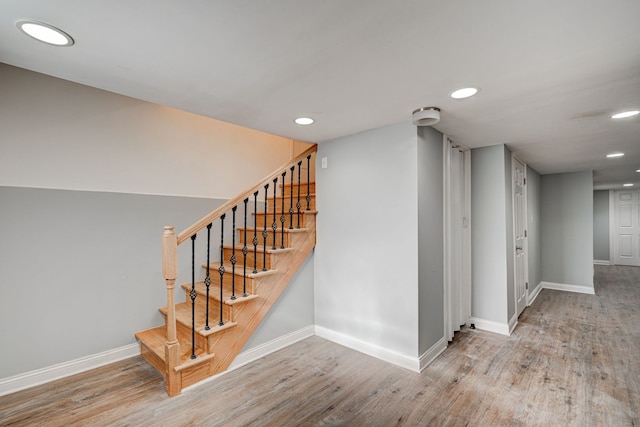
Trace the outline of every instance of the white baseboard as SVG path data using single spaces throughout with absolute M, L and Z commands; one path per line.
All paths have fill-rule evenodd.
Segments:
M 551 282 L 547 282 L 543 281 L 541 284 L 543 289 L 548 289 L 564 291 L 579 293 L 590 294 L 595 295 L 595 291 L 593 287 L 565 284 Z
M 594 260 L 593 263 L 595 265 L 611 265 L 611 261 L 607 260 Z
M 530 306 L 538 296 L 542 289 L 542 282 L 540 282 L 533 290 L 529 297 L 528 306 Z
M 473 323 L 476 329 L 479 329 L 485 331 L 497 333 L 503 335 L 510 336 L 510 325 L 506 323 L 502 323 L 473 317 L 470 318 L 470 323 Z
M 447 341 L 444 336 L 432 346 L 432 347 L 423 353 L 419 358 L 419 368 L 421 372 L 443 352 L 447 349 Z
M 228 373 L 245 365 L 270 354 L 304 339 L 313 336 L 315 330 L 313 325 L 311 325 L 282 336 L 238 354 L 227 370 L 183 389 L 182 393 L 186 392 L 192 389 L 197 388 L 202 385 L 210 382 Z
M 93 369 L 128 358 L 136 356 L 140 354 L 139 345 L 136 343 L 77 359 L 57 364 L 47 367 L 6 378 L 0 380 L 0 396 L 6 395 L 12 393 L 46 383 Z
M 315 330 L 315 335 L 360 352 L 387 362 L 415 372 L 420 372 L 420 360 L 416 357 L 411 357 L 397 353 L 373 344 L 358 340 L 354 338 L 326 328 L 316 325 Z

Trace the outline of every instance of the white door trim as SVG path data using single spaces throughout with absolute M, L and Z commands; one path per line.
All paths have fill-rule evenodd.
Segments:
M 522 215 L 521 219 L 524 223 L 525 233 L 523 247 L 525 252 L 523 262 L 523 271 L 525 283 L 525 298 L 523 310 L 529 305 L 529 290 L 528 259 L 529 250 L 528 243 L 528 230 L 527 191 L 527 186 L 526 182 L 527 170 L 527 164 L 521 161 L 512 153 L 511 171 L 512 191 L 512 227 L 513 243 L 512 247 L 515 252 L 516 248 L 517 233 L 516 229 L 517 225 L 517 212 L 515 200 L 516 191 L 515 189 L 516 167 L 516 162 L 520 163 L 523 167 L 524 179 L 523 191 L 524 203 Z M 518 308 L 518 277 L 517 258 L 514 253 L 514 293 L 517 318 L 521 312 Z

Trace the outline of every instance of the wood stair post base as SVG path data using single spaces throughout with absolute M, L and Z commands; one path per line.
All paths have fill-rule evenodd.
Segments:
M 181 393 L 182 388 L 181 373 L 176 371 L 174 368 L 180 364 L 180 345 L 177 341 L 173 342 L 167 342 L 165 346 L 165 359 L 166 363 L 165 380 L 166 393 L 171 397 L 175 396 Z

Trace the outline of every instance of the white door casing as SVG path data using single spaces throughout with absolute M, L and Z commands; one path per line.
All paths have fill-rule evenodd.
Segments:
M 514 261 L 514 275 L 516 306 L 516 313 L 518 317 L 528 304 L 528 290 L 527 225 L 526 198 L 526 166 L 516 158 L 512 156 L 513 196 L 513 209 Z
M 614 242 L 614 263 L 620 265 L 640 266 L 640 190 L 618 190 L 613 192 L 614 196 L 614 234 L 613 238 Z

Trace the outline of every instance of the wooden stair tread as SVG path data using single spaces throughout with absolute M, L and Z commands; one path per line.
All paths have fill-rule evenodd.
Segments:
M 285 233 L 293 233 L 306 232 L 311 230 L 308 228 L 295 228 L 291 229 L 287 228 L 284 228 Z M 265 228 L 257 228 L 257 232 L 258 235 L 260 239 L 262 238 L 261 234 L 264 229 Z M 256 230 L 256 228 L 252 227 L 247 227 L 246 229 L 251 231 Z M 265 229 L 270 233 L 274 232 L 273 231 L 269 226 Z M 277 229 L 278 233 L 279 233 L 283 230 L 280 228 Z M 237 228 L 240 229 L 245 229 L 243 228 Z
M 220 331 L 236 326 L 236 322 L 228 321 L 223 325 L 218 325 L 218 319 L 210 319 L 209 325 L 210 329 L 208 330 L 205 329 L 205 323 L 202 315 L 200 315 L 198 306 L 196 306 L 195 332 L 201 336 L 206 337 Z M 179 303 L 175 305 L 176 321 L 185 325 L 190 329 L 192 324 L 191 319 L 191 302 L 186 302 Z M 165 316 L 167 312 L 167 307 L 162 307 L 158 310 Z M 218 307 L 212 307 L 215 311 Z
M 256 273 L 249 271 L 249 267 L 247 265 L 247 270 L 246 277 L 252 279 L 270 275 L 278 273 L 277 269 L 272 269 L 264 271 L 260 271 L 260 270 Z M 217 275 L 219 275 L 217 271 L 220 266 L 221 262 L 210 262 L 209 267 L 210 270 L 215 270 Z M 235 274 L 242 277 L 243 275 L 242 263 L 236 263 L 236 269 Z M 223 263 L 225 269 L 225 273 L 232 273 L 232 264 L 228 262 Z M 202 267 L 207 269 L 207 264 L 203 262 Z M 277 250 L 270 249 L 275 252 L 279 250 L 284 251 L 283 249 L 275 249 Z M 212 286 L 216 283 L 213 281 Z M 211 275 L 213 280 L 214 275 Z
M 146 348 L 153 352 L 154 354 L 164 362 L 165 360 L 165 345 L 167 341 L 166 334 L 166 326 L 161 326 L 138 332 L 135 335 L 136 339 L 144 344 Z M 196 359 L 191 359 L 191 345 L 185 341 L 179 340 L 180 344 L 181 352 L 180 358 L 184 361 L 174 369 L 180 370 L 197 364 L 206 360 L 209 360 L 214 357 L 214 353 L 206 353 L 204 349 L 198 348 L 195 349 Z
M 254 294 L 249 294 L 246 296 L 242 296 L 241 294 L 236 296 L 238 297 L 234 300 L 230 298 L 223 299 L 223 302 L 228 305 L 232 305 L 244 303 L 250 301 L 258 296 Z M 198 295 L 201 296 L 206 297 L 206 287 L 203 281 L 195 282 L 195 289 Z M 212 283 L 209 290 L 209 298 L 219 302 L 219 287 L 214 293 L 213 288 L 216 285 Z M 180 285 L 184 290 L 189 291 L 192 285 L 191 283 L 184 283 Z
M 292 251 L 296 248 L 279 248 L 273 249 L 270 245 L 266 249 L 266 254 L 274 254 Z M 256 252 L 261 254 L 265 252 L 265 249 L 263 245 L 257 245 Z M 243 243 L 236 243 L 235 248 L 238 251 L 242 251 Z M 222 248 L 233 250 L 233 244 L 224 244 Z M 248 244 L 247 247 L 249 250 L 249 252 L 254 252 L 253 244 Z M 202 267 L 206 268 L 206 263 L 204 263 Z M 238 263 L 240 263 L 240 259 L 238 259 Z

